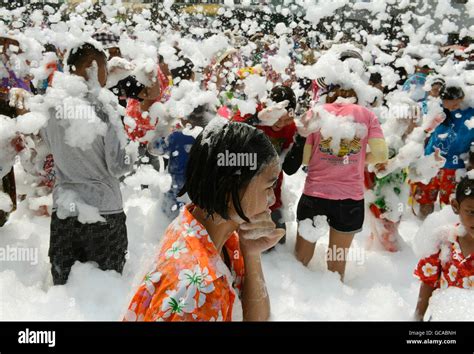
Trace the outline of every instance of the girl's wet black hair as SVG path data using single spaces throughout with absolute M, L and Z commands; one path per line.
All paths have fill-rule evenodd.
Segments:
M 98 58 L 102 57 L 106 60 L 107 57 L 105 53 L 89 43 L 85 43 L 79 47 L 73 49 L 69 54 L 67 61 L 67 65 L 70 69 L 73 67 L 77 67 L 83 64 L 84 62 L 92 57 L 94 58 Z
M 288 100 L 289 102 L 287 109 L 293 109 L 293 112 L 296 108 L 297 102 L 295 93 L 294 92 L 290 87 L 286 86 L 275 86 L 271 91 L 270 95 L 270 99 L 274 102 L 278 103 L 283 101 Z
M 464 98 L 465 95 L 463 90 L 459 87 L 453 86 L 447 86 L 449 87 L 444 87 L 440 94 L 441 99 L 444 100 L 449 100 L 460 99 Z M 449 126 L 451 125 L 454 118 L 449 110 L 445 109 L 443 109 L 444 113 L 445 113 L 446 117 L 442 123 L 441 124 L 445 126 Z
M 180 78 L 180 80 L 189 80 L 192 78 L 194 71 L 193 72 L 194 66 L 194 65 L 191 60 L 187 58 L 183 58 L 184 64 L 181 66 L 174 69 L 170 70 L 173 80 L 177 79 L 175 78 Z
M 49 43 L 48 43 L 44 45 L 44 51 L 43 51 L 44 53 L 51 52 L 56 53 L 57 49 L 53 44 Z
M 232 122 L 217 130 L 212 128 L 203 130 L 196 140 L 191 149 L 186 170 L 186 182 L 178 195 L 182 197 L 186 192 L 193 203 L 204 210 L 210 215 L 216 213 L 225 219 L 229 219 L 228 207 L 231 200 L 238 215 L 245 221 L 249 222 L 241 206 L 239 192 L 249 184 L 251 180 L 261 172 L 263 166 L 278 158 L 277 152 L 270 141 L 262 131 L 244 123 Z M 218 162 L 219 156 L 225 156 L 226 150 L 231 154 L 256 154 L 256 165 L 254 170 L 252 166 L 220 166 Z
M 470 179 L 470 178 L 466 176 L 459 182 L 456 188 L 456 192 L 455 197 L 456 200 L 460 205 L 465 199 L 470 198 L 474 198 L 474 179 Z
M 449 87 L 444 87 L 440 94 L 441 99 L 446 100 L 464 99 L 465 94 L 462 88 L 461 87 L 453 86 L 447 86 Z
M 200 105 L 194 109 L 191 113 L 187 118 L 187 120 L 192 126 L 205 127 L 215 115 L 215 111 L 212 107 L 212 106 L 208 104 L 203 104 L 205 105 Z

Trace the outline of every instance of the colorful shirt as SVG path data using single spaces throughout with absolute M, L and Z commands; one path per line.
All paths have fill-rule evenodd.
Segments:
M 474 108 L 470 108 L 465 110 L 456 110 L 452 112 L 445 110 L 447 117 L 446 119 L 450 119 L 449 123 L 445 124 L 440 124 L 433 132 L 429 140 L 425 150 L 425 155 L 431 155 L 435 150 L 435 148 L 439 148 L 442 156 L 447 159 L 444 168 L 449 169 L 457 169 L 464 168 L 464 162 L 460 155 L 468 152 L 473 141 L 474 143 L 474 129 L 470 129 L 466 124 L 471 118 L 474 118 Z
M 440 251 L 420 260 L 413 274 L 424 283 L 434 288 L 446 288 L 452 286 L 467 289 L 474 289 L 474 252 L 465 257 L 462 252 L 458 239 L 458 235 L 452 241 L 444 243 L 440 246 Z
M 47 78 L 39 82 L 38 81 L 38 85 L 37 89 L 44 93 L 48 87 L 50 87 L 52 84 L 55 72 L 58 71 L 63 72 L 63 67 L 60 61 L 54 61 L 49 63 L 48 63 L 45 68 L 48 73 L 49 73 Z
M 25 90 L 29 92 L 31 92 L 30 86 L 28 82 L 25 80 L 20 78 L 16 75 L 14 71 L 9 69 L 2 63 L 8 74 L 8 77 L 4 77 L 0 79 L 0 94 L 7 95 L 12 88 L 20 88 Z
M 133 127 L 125 124 L 127 134 L 131 140 L 140 142 L 144 144 L 149 143 L 142 139 L 148 131 L 155 129 L 157 121 L 152 124 L 150 117 L 147 112 L 142 112 L 139 99 L 131 98 L 127 100 L 126 112 L 126 116 L 133 119 L 135 123 Z M 154 102 L 166 102 L 170 96 L 170 89 L 171 85 L 170 80 L 162 71 L 159 67 L 157 73 L 157 77 L 160 87 L 160 95 Z
M 257 128 L 263 131 L 267 136 L 271 142 L 278 154 L 281 156 L 288 150 L 293 143 L 297 130 L 296 125 L 293 121 L 292 123 L 288 125 L 277 131 L 273 130 L 271 126 L 257 126 Z M 283 181 L 283 172 L 280 172 L 276 185 L 274 189 L 275 197 L 275 203 L 269 208 L 273 211 L 282 207 L 281 193 L 281 189 Z
M 234 232 L 224 246 L 231 266 L 229 270 L 218 253 L 216 248 L 204 227 L 192 215 L 193 205 L 187 205 L 181 210 L 180 214 L 167 229 L 154 265 L 144 279 L 134 296 L 124 317 L 124 321 L 231 321 L 233 317 L 233 310 L 239 310 L 235 305 L 236 297 L 239 295 L 244 274 L 244 262 L 240 251 L 238 234 Z
M 256 128 L 263 131 L 269 139 L 277 152 L 282 158 L 294 142 L 294 138 L 297 132 L 296 124 L 293 122 L 278 130 L 274 130 L 271 126 L 256 125 Z M 264 107 L 261 103 L 256 108 L 256 112 L 253 116 L 252 114 L 241 115 L 240 111 L 237 111 L 232 118 L 233 121 L 244 122 L 250 124 L 258 122 L 258 114 Z M 275 203 L 269 208 L 273 211 L 282 207 L 281 193 L 281 189 L 283 181 L 283 172 L 280 172 L 274 191 L 275 195 Z
M 139 141 L 144 144 L 148 143 L 142 140 L 146 133 L 155 129 L 155 125 L 151 124 L 150 118 L 147 112 L 142 112 L 140 105 L 140 101 L 134 99 L 130 99 L 127 101 L 126 116 L 134 120 L 135 126 L 132 126 L 125 124 L 125 127 L 127 134 L 131 140 L 135 141 Z
M 322 137 L 320 130 L 307 136 L 306 145 L 312 145 L 312 152 L 308 167 L 308 172 L 303 193 L 310 196 L 334 200 L 341 200 L 345 199 L 362 200 L 364 196 L 364 174 L 366 150 L 369 139 L 384 137 L 379 121 L 373 112 L 364 107 L 354 104 L 335 103 L 323 105 L 324 110 L 338 117 L 352 117 L 354 123 L 358 124 L 368 132 L 363 136 L 355 135 L 353 139 L 341 139 L 338 151 L 333 150 L 332 137 Z M 337 120 L 333 124 L 338 125 Z

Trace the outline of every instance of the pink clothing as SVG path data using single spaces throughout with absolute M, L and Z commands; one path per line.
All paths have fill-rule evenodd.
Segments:
M 346 199 L 361 200 L 364 196 L 364 175 L 365 159 L 368 140 L 375 138 L 384 138 L 380 124 L 374 113 L 366 108 L 355 104 L 342 103 L 324 104 L 323 109 L 335 116 L 335 120 L 341 117 L 341 121 L 324 125 L 336 133 L 346 130 L 349 124 L 356 129 L 357 133 L 350 139 L 340 139 L 338 152 L 331 143 L 333 136 L 322 136 L 323 129 L 313 133 L 307 137 L 306 144 L 312 145 L 312 155 L 308 167 L 308 172 L 303 193 L 310 196 L 334 200 L 341 200 Z M 343 122 L 342 117 L 352 117 L 352 124 L 346 118 Z M 323 117 L 327 120 L 332 118 Z M 340 125 L 344 122 L 344 127 Z

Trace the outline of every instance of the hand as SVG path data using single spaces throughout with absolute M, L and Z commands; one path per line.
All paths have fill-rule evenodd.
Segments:
M 107 64 L 108 68 L 107 87 L 112 87 L 116 85 L 119 81 L 124 79 L 132 74 L 133 70 L 135 69 L 135 65 L 122 58 L 118 57 L 113 57 Z
M 13 146 L 16 152 L 19 152 L 26 148 L 25 140 L 21 134 L 17 134 L 17 136 L 11 140 L 11 146 Z
M 272 126 L 283 116 L 287 113 L 286 107 L 290 101 L 286 100 L 275 104 L 269 107 L 264 108 L 263 110 L 258 113 L 258 117 L 262 124 L 263 125 Z
M 441 114 L 436 116 L 435 116 L 433 120 L 432 121 L 425 124 L 424 130 L 426 133 L 430 133 L 434 131 L 438 125 L 442 123 L 445 119 L 445 116 Z
M 9 93 L 10 99 L 9 103 L 10 107 L 13 107 L 21 110 L 25 109 L 26 105 L 26 101 L 31 97 L 31 94 L 27 91 L 23 89 L 19 88 L 12 88 Z
M 296 123 L 298 134 L 304 137 L 308 136 L 319 129 L 318 121 L 319 119 L 319 114 L 316 112 L 312 112 L 314 111 L 310 110 L 303 114 L 300 119 L 295 121 Z
M 447 160 L 445 158 L 441 156 L 441 150 L 439 148 L 435 148 L 434 154 L 434 158 L 435 162 L 441 163 L 445 164 L 443 163 Z
M 385 171 L 387 167 L 387 163 L 386 162 L 384 163 L 379 163 L 374 166 L 374 172 L 377 173 Z
M 122 58 L 118 57 L 113 57 L 108 63 L 108 68 L 109 74 L 119 74 L 123 72 L 127 72 L 129 74 L 135 69 L 135 65 L 132 63 Z
M 241 224 L 238 232 L 242 251 L 245 255 L 258 255 L 274 246 L 285 234 L 285 229 L 276 229 L 268 211 L 258 215 L 252 219 L 250 223 L 245 223 Z

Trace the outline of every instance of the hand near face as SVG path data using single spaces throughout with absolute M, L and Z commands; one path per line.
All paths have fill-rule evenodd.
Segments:
M 262 124 L 263 125 L 272 126 L 279 121 L 279 119 L 287 114 L 286 108 L 289 102 L 286 100 L 275 104 L 269 107 L 264 108 L 263 110 L 259 112 L 258 117 Z
M 298 132 L 299 135 L 303 137 L 307 137 L 312 133 L 318 130 L 319 128 L 319 113 L 311 110 L 310 110 L 301 116 L 301 118 L 296 120 L 296 124 Z
M 257 255 L 273 247 L 285 234 L 285 229 L 276 229 L 273 221 L 271 219 L 270 214 L 267 210 L 266 212 L 259 214 L 250 220 L 252 222 L 240 224 L 239 232 L 240 240 L 242 251 L 247 255 Z

